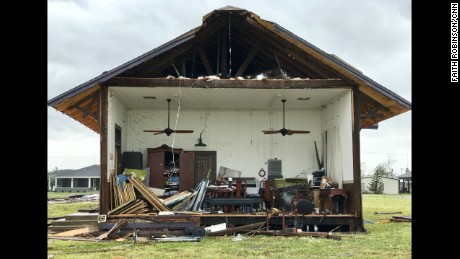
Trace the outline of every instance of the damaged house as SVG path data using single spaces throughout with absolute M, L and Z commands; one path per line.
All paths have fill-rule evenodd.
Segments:
M 292 224 L 302 214 L 302 229 L 314 225 L 327 230 L 340 226 L 343 231 L 364 231 L 362 210 L 360 166 L 360 129 L 376 127 L 377 123 L 412 109 L 411 103 L 366 76 L 360 71 L 333 54 L 329 54 L 277 24 L 263 19 L 250 11 L 229 6 L 211 12 L 204 16 L 201 25 L 150 51 L 94 78 L 48 101 L 48 105 L 76 120 L 100 135 L 100 201 L 99 214 L 107 216 L 107 221 L 137 215 L 165 217 L 158 211 L 175 211 L 172 206 L 166 206 L 164 201 L 171 195 L 188 193 L 189 205 L 174 205 L 181 210 L 194 212 L 186 215 L 202 226 L 226 222 L 234 226 L 250 223 L 265 222 L 272 230 Z M 143 179 L 138 178 L 119 180 L 127 167 L 146 171 Z M 292 191 L 289 200 L 279 201 L 289 196 L 278 193 L 281 189 L 297 185 L 302 187 Z M 131 201 L 142 209 L 115 210 Z M 128 155 L 137 160 L 137 164 L 122 165 Z M 124 186 L 131 186 L 127 194 L 116 194 Z M 155 195 L 153 189 L 166 191 Z M 136 203 L 131 195 L 141 197 Z M 280 213 L 272 213 L 275 207 Z M 269 223 L 267 213 L 271 210 Z

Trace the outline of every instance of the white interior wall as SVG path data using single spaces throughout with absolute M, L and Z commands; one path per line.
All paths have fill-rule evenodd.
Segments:
M 334 127 L 338 127 L 339 131 L 341 152 L 342 180 L 343 182 L 352 183 L 353 181 L 353 172 L 352 125 L 352 95 L 351 90 L 341 96 L 337 97 L 332 100 L 322 109 L 321 116 L 321 131 L 323 135 L 325 131 L 328 131 L 328 142 L 332 139 L 332 134 L 334 134 Z
M 107 178 L 109 181 L 111 172 L 115 169 L 115 124 L 121 127 L 122 135 L 122 152 L 127 150 L 127 128 L 126 126 L 127 110 L 116 97 L 111 91 L 109 88 L 108 103 L 108 137 L 107 141 L 108 145 L 107 150 L 107 162 L 108 160 L 107 173 L 108 177 Z
M 310 173 L 317 170 L 317 166 L 313 141 L 317 141 L 319 150 L 321 147 L 321 110 L 301 111 L 286 111 L 286 128 L 294 130 L 310 130 L 311 134 L 296 134 L 284 137 L 280 134 L 269 135 L 263 134 L 262 130 L 269 130 L 271 125 L 274 130 L 282 129 L 282 111 L 258 111 L 240 110 L 236 111 L 220 110 L 180 110 L 177 129 L 188 130 L 194 130 L 194 133 L 188 134 L 172 134 L 168 137 L 164 134 L 144 133 L 144 129 L 156 129 L 161 130 L 167 127 L 167 110 L 127 110 L 127 117 L 127 147 L 126 151 L 138 151 L 143 153 L 144 166 L 147 166 L 147 148 L 154 148 L 165 144 L 172 147 L 174 139 L 174 147 L 188 150 L 217 151 L 217 171 L 222 166 L 242 171 L 242 177 L 256 177 L 261 180 L 257 173 L 262 168 L 267 170 L 266 161 L 271 158 L 276 158 L 282 160 L 283 177 L 294 177 L 304 170 Z M 171 105 L 171 116 L 170 127 L 174 129 L 177 111 L 177 105 Z M 201 131 L 203 131 L 202 138 L 207 147 L 194 147 Z

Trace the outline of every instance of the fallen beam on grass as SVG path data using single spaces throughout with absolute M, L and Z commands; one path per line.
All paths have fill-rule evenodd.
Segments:
M 106 232 L 102 234 L 97 237 L 95 238 L 99 240 L 100 240 L 108 238 L 114 233 L 118 230 L 122 228 L 128 223 L 126 219 L 122 219 L 118 221 L 111 229 Z
M 391 221 L 402 222 L 411 222 L 412 220 L 411 216 L 393 216 L 391 219 Z
M 100 240 L 92 238 L 78 237 L 66 237 L 52 236 L 48 236 L 48 239 L 68 240 L 71 241 L 82 241 L 99 242 L 103 241 L 105 240 Z
M 380 214 L 402 214 L 402 212 L 375 212 L 375 215 Z
M 333 235 L 328 232 L 297 232 L 299 233 L 293 232 L 287 232 L 283 233 L 282 231 L 278 230 L 257 230 L 253 231 L 244 231 L 244 232 L 256 234 L 260 235 L 277 236 L 306 236 L 324 238 L 337 240 L 341 240 L 341 238 L 342 237 Z
M 260 223 L 256 223 L 240 226 L 238 227 L 228 228 L 224 230 L 212 232 L 208 232 L 207 231 L 206 236 L 221 236 L 232 233 L 245 231 L 257 229 L 264 225 L 266 223 L 264 222 L 258 222 Z

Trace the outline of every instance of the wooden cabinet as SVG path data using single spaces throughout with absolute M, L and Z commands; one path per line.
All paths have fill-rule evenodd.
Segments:
M 209 169 L 211 169 L 210 177 L 210 181 L 214 181 L 216 178 L 216 151 L 184 151 L 181 155 L 180 191 L 183 191 L 195 188 L 201 180 L 206 178 Z
M 180 192 L 195 188 L 200 181 L 206 177 L 209 169 L 211 169 L 211 173 L 210 177 L 211 181 L 216 179 L 216 151 L 184 151 L 180 148 L 172 148 L 166 145 L 155 148 L 148 148 L 147 166 L 150 167 L 150 171 L 149 186 L 162 189 Z
M 167 145 L 163 145 L 157 148 L 148 148 L 148 156 L 147 165 L 150 169 L 149 182 L 149 186 L 156 188 L 172 190 L 179 190 L 180 183 L 178 179 L 180 174 L 180 156 L 183 151 L 182 149 L 175 148 L 173 149 Z

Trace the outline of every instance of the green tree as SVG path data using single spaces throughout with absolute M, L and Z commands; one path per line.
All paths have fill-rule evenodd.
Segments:
M 57 168 L 59 167 L 55 167 L 50 171 L 48 173 L 48 191 L 53 190 L 53 188 L 56 184 L 55 175 L 61 170 Z
M 385 163 L 379 163 L 374 170 L 373 178 L 372 179 L 368 186 L 369 191 L 370 191 L 376 194 L 382 194 L 383 192 L 383 186 L 382 177 L 385 176 L 386 176 L 386 168 Z

